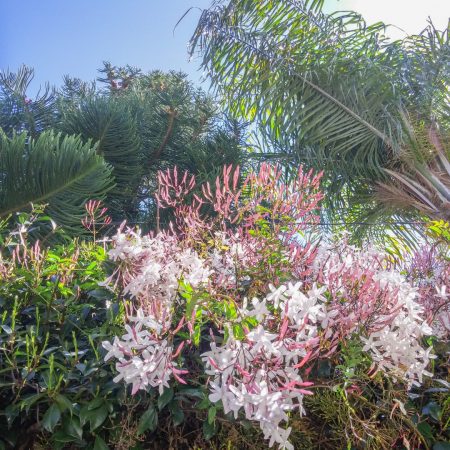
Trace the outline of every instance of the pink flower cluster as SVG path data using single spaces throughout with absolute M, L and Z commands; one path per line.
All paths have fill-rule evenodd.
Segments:
M 128 321 L 125 335 L 103 345 L 109 351 L 105 359 L 116 358 L 117 380 L 132 384 L 132 392 L 157 386 L 160 392 L 174 380 L 188 384 L 191 374 L 180 367 L 195 347 L 195 335 L 209 327 L 203 341 L 208 341 L 210 349 L 200 355 L 204 365 L 203 376 L 210 389 L 209 400 L 213 403 L 221 402 L 224 411 L 257 422 L 271 445 L 292 449 L 288 439 L 291 430 L 287 425 L 290 411 L 295 409 L 304 414 L 303 397 L 312 394 L 311 370 L 318 359 L 338 360 L 340 349 L 350 341 L 359 343 L 361 349 L 372 361 L 372 373 L 376 370 L 408 385 L 421 383 L 424 375 L 431 376 L 427 369 L 432 354 L 422 346 L 422 338 L 434 332 L 424 320 L 425 309 L 420 303 L 420 289 L 411 285 L 401 274 L 390 266 L 385 255 L 371 248 L 360 250 L 347 245 L 314 245 L 299 238 L 299 233 L 312 221 L 317 220 L 317 210 L 321 195 L 318 188 L 320 177 L 300 170 L 292 183 L 283 183 L 280 168 L 263 165 L 258 173 L 249 173 L 239 190 L 239 170 L 226 167 L 214 187 L 207 184 L 197 189 L 194 177 L 169 170 L 160 174 L 159 206 L 174 208 L 175 220 L 171 233 L 162 232 L 154 236 L 143 236 L 131 230 L 119 229 L 109 255 L 119 266 L 107 283 L 119 285 L 126 298 Z M 207 204 L 214 212 L 213 216 L 203 216 L 203 209 Z M 191 193 L 191 203 L 184 201 Z M 185 338 L 178 334 L 183 327 Z M 174 350 L 175 337 L 179 342 Z
M 424 308 L 425 319 L 432 325 L 434 334 L 442 339 L 450 339 L 450 288 L 450 260 L 449 255 L 442 256 L 437 250 L 436 246 L 424 246 L 413 254 L 411 258 L 406 258 L 406 262 L 402 269 L 407 273 L 409 281 L 418 287 L 421 303 Z
M 109 257 L 114 261 L 119 262 L 118 271 L 124 294 L 134 299 L 134 304 L 143 309 L 147 315 L 153 320 L 162 324 L 163 328 L 170 327 L 173 307 L 178 294 L 179 283 L 182 280 L 194 288 L 206 282 L 211 272 L 206 266 L 195 250 L 185 246 L 174 236 L 166 233 L 161 233 L 156 236 L 143 236 L 139 233 L 129 229 L 125 233 L 121 228 L 113 238 L 113 247 L 109 252 Z M 110 282 L 116 277 L 116 273 L 111 277 Z
M 140 309 L 137 316 L 128 318 L 133 325 L 125 325 L 126 332 L 121 339 L 116 337 L 112 343 L 105 341 L 102 346 L 108 351 L 104 361 L 114 358 L 118 360 L 116 367 L 118 374 L 114 379 L 116 383 L 122 380 L 128 384 L 132 384 L 132 396 L 140 389 L 144 390 L 148 387 L 158 387 L 159 393 L 163 393 L 164 387 L 169 387 L 169 381 L 172 375 L 180 382 L 184 382 L 179 376 L 188 372 L 178 368 L 175 359 L 177 355 L 173 353 L 173 349 L 166 339 L 158 338 L 156 331 L 160 328 L 158 324 L 143 315 Z

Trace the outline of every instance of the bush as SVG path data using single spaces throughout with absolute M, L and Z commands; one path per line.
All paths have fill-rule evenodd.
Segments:
M 27 231 L 34 224 L 25 222 L 15 231 L 6 236 L 2 251 L 0 266 L 0 345 L 2 349 L 0 356 L 0 427 L 3 446 L 19 448 L 31 448 L 35 442 L 41 442 L 44 448 L 61 448 L 71 443 L 99 448 L 102 441 L 101 426 L 114 427 L 117 420 L 117 396 L 124 395 L 123 389 L 112 382 L 113 372 L 102 361 L 101 341 L 117 332 L 123 321 L 123 307 L 109 291 L 97 285 L 105 278 L 105 247 L 99 244 L 76 241 L 49 249 L 43 248 L 39 242 L 30 243 Z
M 317 219 L 321 197 L 319 188 L 320 176 L 300 170 L 292 182 L 284 183 L 280 168 L 263 164 L 258 172 L 248 173 L 241 188 L 239 170 L 226 167 L 215 185 L 196 186 L 195 177 L 170 170 L 159 174 L 158 207 L 171 209 L 175 220 L 167 230 L 145 236 L 123 224 L 111 241 L 98 239 L 109 218 L 98 202 L 88 202 L 83 223 L 95 237 L 91 242 L 77 241 L 47 248 L 29 238 L 33 225 L 23 220 L 17 230 L 4 236 L 0 269 L 0 403 L 0 436 L 4 447 L 27 448 L 155 449 L 162 448 L 215 448 L 258 449 L 275 443 L 281 448 L 405 448 L 443 450 L 447 446 L 450 411 L 447 364 L 448 352 L 448 260 L 437 251 L 424 248 L 397 267 L 390 256 L 371 247 L 360 249 L 348 245 L 344 238 L 326 243 L 314 241 L 306 231 Z

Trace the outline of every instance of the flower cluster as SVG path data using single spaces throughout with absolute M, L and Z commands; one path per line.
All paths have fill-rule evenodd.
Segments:
M 365 369 L 367 373 L 375 371 L 410 385 L 421 383 L 432 355 L 431 350 L 422 347 L 422 337 L 434 333 L 424 318 L 427 310 L 421 303 L 420 288 L 415 287 L 391 266 L 386 256 L 372 248 L 361 250 L 346 244 L 318 246 L 298 236 L 307 224 L 316 218 L 315 212 L 321 197 L 318 187 L 320 177 L 300 171 L 291 184 L 282 183 L 280 168 L 264 165 L 258 173 L 250 173 L 243 182 L 245 197 L 238 187 L 239 171 L 227 167 L 214 187 L 205 184 L 188 205 L 184 200 L 195 187 L 195 178 L 185 174 L 180 178 L 175 170 L 160 173 L 159 206 L 174 208 L 175 220 L 170 231 L 148 236 L 120 228 L 108 256 L 117 263 L 117 269 L 108 281 L 110 285 L 119 284 L 127 300 L 128 323 L 125 336 L 103 344 L 108 351 L 106 358 L 116 358 L 117 381 L 122 380 L 133 385 L 132 392 L 157 386 L 160 392 L 172 382 L 189 383 L 190 377 L 199 377 L 197 370 L 192 374 L 181 368 L 196 350 L 205 366 L 199 383 L 207 382 L 210 390 L 209 400 L 237 418 L 242 414 L 249 420 L 257 422 L 270 445 L 291 449 L 288 424 L 289 412 L 295 410 L 304 415 L 303 398 L 312 394 L 312 370 L 319 359 L 340 362 L 340 351 L 351 342 L 357 342 L 361 351 L 370 362 Z M 212 216 L 202 215 L 204 205 L 214 212 Z M 179 343 L 174 351 L 173 340 Z
M 438 252 L 435 246 L 423 246 L 415 252 L 411 257 L 406 259 L 403 269 L 408 276 L 408 281 L 418 286 L 418 290 L 420 298 L 420 302 L 424 309 L 424 316 L 431 325 L 433 329 L 433 334 L 445 340 L 450 338 L 450 259 Z
M 363 351 L 371 352 L 373 362 L 381 370 L 408 382 L 422 382 L 422 375 L 432 375 L 424 369 L 429 365 L 431 349 L 425 350 L 420 346 L 420 338 L 432 331 L 421 319 L 422 307 L 414 301 L 416 291 L 394 273 L 381 271 L 373 277 L 374 287 L 385 291 L 391 303 L 396 296 L 400 306 L 388 317 L 379 317 L 372 311 L 371 318 L 375 324 L 380 320 L 388 322 L 381 328 L 373 324 L 366 324 L 365 330 L 357 319 L 362 312 L 355 312 L 351 321 L 341 316 L 342 311 L 330 296 L 329 285 L 319 287 L 314 283 L 310 289 L 302 290 L 302 282 L 290 283 L 278 287 L 270 286 L 270 293 L 260 301 L 254 297 L 251 310 L 245 305 L 240 311 L 240 318 L 255 317 L 259 324 L 246 334 L 243 340 L 234 339 L 230 330 L 230 336 L 223 346 L 211 345 L 211 350 L 202 355 L 206 368 L 206 373 L 212 376 L 210 401 L 214 402 L 221 401 L 225 412 L 233 411 L 235 418 L 242 407 L 247 419 L 258 421 L 265 436 L 282 447 L 292 448 L 287 441 L 290 430 L 280 427 L 280 422 L 289 420 L 285 412 L 297 408 L 303 414 L 302 397 L 312 393 L 304 388 L 314 383 L 305 380 L 301 373 L 317 356 L 330 355 L 329 343 L 334 341 L 334 334 L 339 330 L 339 344 L 346 338 L 354 338 L 355 332 L 364 345 Z M 369 311 L 374 306 L 369 304 L 361 307 Z M 360 276 L 367 276 L 368 272 L 364 271 Z M 402 284 L 394 285 L 393 279 Z
M 138 306 L 146 312 L 147 316 L 158 322 L 170 325 L 170 320 L 180 281 L 184 281 L 195 289 L 207 281 L 211 271 L 205 265 L 204 260 L 200 258 L 195 250 L 183 247 L 176 237 L 165 233 L 160 233 L 156 236 L 143 236 L 139 233 L 131 230 L 120 230 L 113 238 L 113 247 L 109 252 L 109 256 L 112 260 L 120 262 L 119 267 L 124 294 L 130 296 Z
M 245 301 L 239 312 L 240 321 L 250 317 L 258 321 L 258 325 L 247 332 L 242 340 L 236 340 L 228 323 L 229 336 L 224 345 L 218 346 L 213 342 L 209 351 L 202 354 L 207 374 L 213 377 L 210 383 L 211 393 L 209 397 L 212 402 L 222 401 L 225 414 L 232 411 L 236 419 L 241 408 L 248 420 L 258 421 L 265 438 L 270 440 L 269 445 L 276 443 L 283 448 L 294 449 L 287 439 L 291 430 L 280 425 L 288 420 L 287 412 L 297 409 L 303 414 L 302 397 L 313 393 L 306 388 L 314 383 L 302 379 L 301 368 L 310 360 L 311 350 L 317 342 L 316 318 L 319 311 L 315 311 L 313 305 L 321 296 L 322 290 L 314 288 L 305 295 L 300 292 L 301 282 L 276 289 L 272 287 L 272 293 L 261 301 L 253 297 L 251 309 Z M 279 320 L 274 320 L 273 314 L 279 314 Z M 306 305 L 305 310 L 300 304 Z
M 185 383 L 180 376 L 189 372 L 178 368 L 176 360 L 177 352 L 173 353 L 173 349 L 166 339 L 158 338 L 158 334 L 161 330 L 161 326 L 151 318 L 145 316 L 141 309 L 136 316 L 129 318 L 130 324 L 125 325 L 126 332 L 121 339 L 116 337 L 112 343 L 105 341 L 102 346 L 108 351 L 105 357 L 105 361 L 114 358 L 118 360 L 116 367 L 118 374 L 114 379 L 114 383 L 122 380 L 128 384 L 132 384 L 132 392 L 133 396 L 140 389 L 144 390 L 148 387 L 158 387 L 160 395 L 165 387 L 169 387 L 169 381 L 172 375 L 180 382 Z

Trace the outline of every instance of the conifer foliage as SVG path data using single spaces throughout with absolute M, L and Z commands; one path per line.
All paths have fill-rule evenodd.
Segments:
M 46 203 L 56 222 L 70 232 L 82 232 L 80 221 L 87 199 L 104 200 L 114 221 L 138 222 L 145 227 L 155 226 L 156 203 L 151 198 L 157 186 L 156 171 L 176 164 L 206 180 L 217 175 L 217 168 L 225 164 L 240 164 L 243 130 L 241 126 L 220 114 L 211 99 L 191 84 L 182 73 L 156 71 L 146 74 L 133 67 L 117 68 L 106 62 L 96 85 L 65 76 L 63 87 L 57 90 L 48 86 L 31 100 L 27 93 L 34 74 L 32 69 L 23 66 L 17 73 L 3 73 L 0 77 L 0 121 L 1 135 L 0 166 L 2 170 L 0 212 L 2 217 L 25 208 L 31 202 Z M 22 157 L 11 158 L 11 152 Z

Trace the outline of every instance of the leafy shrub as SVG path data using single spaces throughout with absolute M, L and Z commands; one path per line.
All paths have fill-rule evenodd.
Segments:
M 122 323 L 123 307 L 110 292 L 97 285 L 105 278 L 105 247 L 99 244 L 76 241 L 49 249 L 28 241 L 27 226 L 32 229 L 32 223 L 22 222 L 18 229 L 5 237 L 0 263 L 0 391 L 0 437 L 5 447 L 30 448 L 36 440 L 41 441 L 45 448 L 61 448 L 69 442 L 85 446 L 89 443 L 96 448 L 102 448 L 101 425 L 114 426 L 117 409 L 116 398 L 123 390 L 111 381 L 113 375 L 108 366 L 102 363 L 101 341 L 114 333 Z

